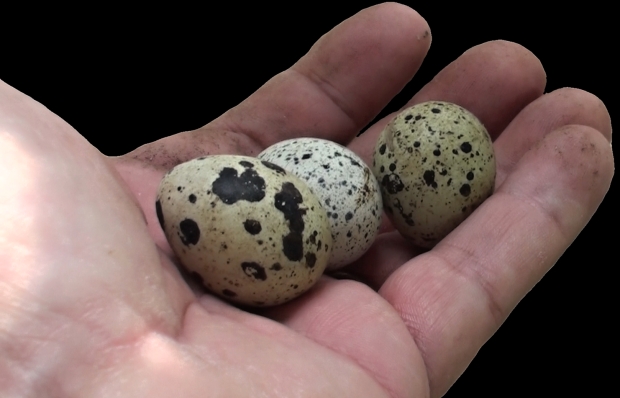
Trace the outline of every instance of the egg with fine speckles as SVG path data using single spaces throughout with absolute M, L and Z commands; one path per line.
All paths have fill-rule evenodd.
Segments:
M 358 259 L 368 250 L 374 241 L 381 223 L 382 207 L 382 199 L 378 184 L 371 170 L 362 159 L 350 150 L 332 141 L 314 138 L 299 138 L 279 142 L 266 149 L 258 155 L 259 158 L 276 164 L 296 175 L 305 181 L 318 198 L 327 212 L 333 237 L 333 248 L 330 261 L 327 267 L 328 271 L 336 270 Z
M 156 201 L 157 216 L 168 241 L 183 267 L 213 293 L 233 302 L 253 306 L 269 306 L 283 303 L 300 295 L 312 287 L 322 275 L 331 253 L 332 237 L 326 212 L 305 182 L 275 164 L 250 157 L 230 155 L 216 155 L 198 158 L 176 166 L 163 177 L 158 190 Z
M 485 127 L 472 113 L 453 103 L 432 101 L 415 105 L 399 113 L 382 131 L 376 145 L 373 158 L 373 171 L 381 187 L 385 211 L 398 231 L 420 247 L 431 248 L 454 229 L 493 193 L 496 170 L 495 158 L 491 139 Z

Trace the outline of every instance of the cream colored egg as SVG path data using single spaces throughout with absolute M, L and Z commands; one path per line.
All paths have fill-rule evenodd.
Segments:
M 332 238 L 326 213 L 317 199 L 304 182 L 275 164 L 249 157 L 229 155 L 201 157 L 179 165 L 166 174 L 159 187 L 156 204 L 157 215 L 170 245 L 182 264 L 189 272 L 199 276 L 206 288 L 225 299 L 246 305 L 265 306 L 280 304 L 298 296 L 315 284 L 325 269 L 331 252 Z
M 493 193 L 496 170 L 495 159 L 491 138 L 482 123 L 470 112 L 455 104 L 437 101 L 418 104 L 405 110 L 396 116 L 385 128 L 378 139 L 373 158 L 373 171 L 381 187 L 385 210 L 400 233 L 422 247 L 432 247 L 456 227 Z

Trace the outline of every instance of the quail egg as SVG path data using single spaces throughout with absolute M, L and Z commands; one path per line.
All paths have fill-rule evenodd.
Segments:
M 268 148 L 258 155 L 258 158 L 274 163 L 303 179 L 317 196 L 327 212 L 333 237 L 333 250 L 326 270 L 335 270 L 355 261 L 367 251 L 374 241 L 381 223 L 382 199 L 378 184 L 370 168 L 352 151 L 334 142 L 315 138 L 300 138 L 280 142 Z
M 383 130 L 376 145 L 373 160 L 373 171 L 380 184 L 385 210 L 397 230 L 419 246 L 428 248 L 433 246 L 457 226 L 493 193 L 496 169 L 494 153 L 491 138 L 483 125 L 472 113 L 457 105 L 448 102 L 432 101 L 413 106 L 398 114 Z
M 176 166 L 164 176 L 159 187 L 156 202 L 157 215 L 169 243 L 182 265 L 191 273 L 199 276 L 204 286 L 212 292 L 230 301 L 253 306 L 268 306 L 282 303 L 298 296 L 310 288 L 321 276 L 326 266 L 331 252 L 332 238 L 327 215 L 319 201 L 303 181 L 275 164 L 250 157 L 227 155 L 219 155 L 198 158 Z

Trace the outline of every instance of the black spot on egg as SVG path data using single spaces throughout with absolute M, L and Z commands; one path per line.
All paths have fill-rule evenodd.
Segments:
M 295 232 L 291 232 L 282 238 L 283 246 L 283 251 L 287 258 L 292 261 L 297 261 L 301 260 L 303 253 L 303 244 L 301 235 Z
M 282 267 L 280 263 L 274 263 L 270 268 L 270 270 L 277 271 L 283 270 L 282 269 Z
M 273 163 L 266 161 L 261 161 L 262 164 L 266 167 L 277 172 L 278 173 L 284 175 L 286 174 L 286 171 L 281 167 Z
M 437 114 L 441 112 L 441 110 L 437 108 L 433 108 L 432 107 L 431 112 Z
M 191 219 L 185 219 L 180 222 L 179 226 L 180 234 L 180 238 L 182 242 L 185 246 L 189 246 L 191 244 L 196 245 L 200 238 L 200 230 L 197 223 Z
M 466 178 L 470 181 L 471 181 L 475 178 L 474 177 L 473 171 L 472 173 L 471 171 L 467 173 Z
M 228 297 L 233 297 L 237 296 L 237 293 L 228 289 L 224 289 L 223 291 L 222 289 L 222 294 Z
M 464 142 L 460 145 L 460 149 L 465 153 L 467 153 L 471 152 L 472 148 L 471 144 L 468 142 Z
M 164 219 L 162 208 L 160 200 L 157 200 L 156 203 L 156 213 L 160 226 L 164 229 L 165 222 Z
M 400 178 L 397 174 L 391 173 L 393 174 L 385 175 L 382 180 L 381 185 L 391 194 L 396 194 L 404 189 L 404 185 Z
M 196 202 L 197 198 L 194 194 L 190 194 L 188 198 L 189 202 L 194 203 Z
M 423 175 L 423 178 L 427 186 L 431 186 L 433 188 L 437 188 L 437 184 L 435 180 L 435 172 L 432 170 L 426 170 Z
M 345 220 L 348 221 L 352 219 L 353 217 L 353 213 L 351 212 L 347 212 L 347 214 L 345 216 Z
M 306 213 L 306 209 L 300 208 L 299 204 L 303 202 L 303 197 L 292 182 L 284 182 L 280 192 L 276 193 L 274 206 L 283 213 L 286 220 L 288 221 L 289 233 L 283 237 L 283 251 L 286 257 L 292 261 L 300 261 L 303 257 L 303 245 L 302 234 L 305 227 L 303 217 Z
M 471 188 L 469 184 L 463 184 L 460 188 L 459 190 L 460 194 L 466 197 L 470 195 L 471 191 Z
M 267 276 L 265 270 L 262 266 L 255 262 L 244 262 L 240 264 L 244 273 L 249 276 L 253 277 L 255 279 L 263 281 L 266 280 Z
M 315 253 L 314 253 L 309 252 L 305 254 L 306 264 L 309 268 L 313 268 L 315 266 L 316 262 L 316 257 Z
M 306 160 L 311 158 L 312 154 L 310 153 L 308 154 L 304 154 L 302 157 L 303 160 Z
M 245 230 L 252 235 L 255 235 L 261 232 L 262 228 L 261 224 L 258 220 L 248 219 L 243 222 Z
M 233 204 L 240 200 L 244 200 L 250 202 L 257 202 L 263 199 L 265 195 L 265 182 L 263 178 L 259 176 L 254 169 L 247 169 L 239 176 L 236 169 L 226 167 L 219 173 L 219 177 L 213 182 L 212 189 L 213 193 L 219 197 L 225 204 Z
M 254 164 L 250 162 L 246 161 L 240 161 L 239 164 L 244 167 L 247 168 L 253 168 L 254 166 Z
M 382 155 L 385 154 L 386 148 L 386 144 L 382 144 L 384 145 L 381 145 L 379 149 L 379 153 Z

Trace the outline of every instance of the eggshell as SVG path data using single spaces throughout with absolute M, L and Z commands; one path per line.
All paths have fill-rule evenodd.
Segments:
M 437 101 L 418 104 L 405 110 L 396 116 L 383 130 L 377 142 L 373 159 L 373 171 L 380 183 L 386 212 L 399 232 L 420 247 L 432 247 L 457 226 L 493 193 L 496 169 L 494 152 L 490 136 L 480 121 L 470 112 L 455 104 Z
M 190 272 L 198 275 L 206 288 L 225 299 L 246 305 L 263 306 L 280 304 L 298 296 L 310 288 L 323 273 L 331 253 L 332 239 L 326 212 L 315 196 L 303 181 L 274 164 L 249 157 L 229 155 L 201 157 L 179 165 L 166 174 L 159 187 L 156 204 L 157 215 L 170 245 L 184 267 Z
M 334 142 L 315 138 L 299 138 L 280 142 L 268 148 L 258 155 L 259 158 L 276 164 L 303 179 L 317 196 L 327 212 L 333 237 L 333 249 L 327 270 L 336 270 L 356 260 L 366 252 L 375 240 L 381 222 L 382 208 L 382 199 L 378 184 L 371 170 L 362 159 L 348 149 Z

